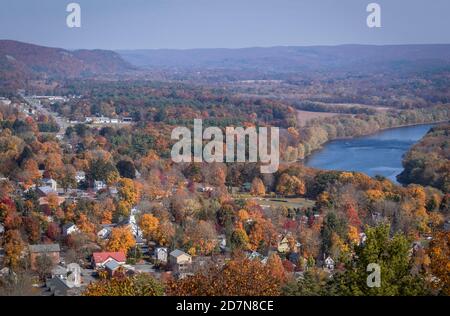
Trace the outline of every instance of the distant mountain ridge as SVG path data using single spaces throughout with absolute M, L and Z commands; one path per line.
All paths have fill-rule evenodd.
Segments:
M 7 85 L 20 86 L 26 81 L 32 79 L 67 78 L 74 78 L 98 75 L 116 74 L 126 72 L 135 68 L 127 62 L 116 52 L 104 50 L 79 50 L 71 51 L 59 48 L 53 48 L 9 40 L 0 40 L 0 84 Z
M 317 46 L 286 46 L 262 48 L 222 49 L 190 49 L 182 50 L 166 49 L 144 50 L 121 50 L 117 51 L 125 60 L 137 67 L 157 68 L 199 69 L 203 68 L 216 69 L 253 70 L 273 72 L 287 72 L 336 69 L 346 69 L 350 70 L 365 67 L 376 69 L 380 67 L 397 67 L 410 68 L 419 67 L 450 66 L 450 44 L 438 44 L 434 45 L 389 45 L 385 46 L 363 45 Z

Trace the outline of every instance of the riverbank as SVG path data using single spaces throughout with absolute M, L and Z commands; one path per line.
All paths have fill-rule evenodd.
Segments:
M 282 158 L 286 161 L 301 161 L 320 149 L 327 143 L 331 141 L 351 139 L 375 134 L 385 130 L 427 124 L 445 123 L 450 120 L 450 105 L 441 105 L 439 106 L 423 109 L 419 109 L 390 112 L 380 112 L 374 115 L 368 115 L 364 114 L 356 115 L 341 115 L 330 117 L 317 118 L 312 120 L 305 126 L 297 128 L 298 134 L 297 144 L 289 148 L 288 155 Z M 291 138 L 290 142 L 294 141 Z
M 403 170 L 402 160 L 405 153 L 427 133 L 435 124 L 417 124 L 408 126 L 386 129 L 373 134 L 349 139 L 334 140 L 328 143 L 320 150 L 309 156 L 304 162 L 305 166 L 328 170 L 351 171 L 362 172 L 372 177 L 378 175 L 385 177 L 394 182 L 398 183 L 396 178 Z

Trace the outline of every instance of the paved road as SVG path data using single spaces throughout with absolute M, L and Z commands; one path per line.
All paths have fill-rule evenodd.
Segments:
M 42 105 L 41 105 L 39 101 L 29 97 L 24 97 L 25 101 L 31 106 L 36 108 L 37 112 L 39 112 L 47 116 L 52 116 L 60 128 L 60 131 L 56 134 L 64 135 L 66 131 L 66 130 L 69 126 L 73 126 L 67 120 L 61 117 L 56 113 L 49 110 Z

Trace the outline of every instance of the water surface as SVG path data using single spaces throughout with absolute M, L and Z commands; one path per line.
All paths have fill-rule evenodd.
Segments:
M 397 183 L 396 176 L 403 171 L 402 160 L 404 154 L 417 142 L 426 134 L 433 125 L 417 125 L 386 130 L 367 136 L 344 140 L 337 140 L 327 143 L 324 148 L 314 153 L 307 159 L 305 164 L 311 167 L 328 170 L 355 171 L 362 172 L 370 176 L 381 175 Z

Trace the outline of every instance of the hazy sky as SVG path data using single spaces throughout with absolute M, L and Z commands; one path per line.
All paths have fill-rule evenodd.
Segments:
M 128 49 L 147 48 L 199 48 L 224 47 L 231 48 L 261 46 L 294 45 L 378 44 L 439 43 L 450 43 L 450 0 L 77 0 L 0 0 L 0 39 L 11 39 L 55 47 L 76 48 Z M 66 7 L 71 1 L 81 4 L 82 14 L 82 27 L 78 29 L 71 29 L 66 26 Z M 367 13 L 366 6 L 371 2 L 380 3 L 382 10 L 382 29 L 369 29 L 366 24 Z

